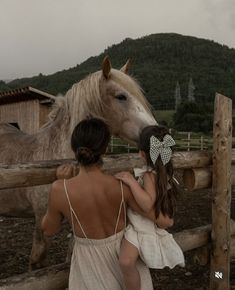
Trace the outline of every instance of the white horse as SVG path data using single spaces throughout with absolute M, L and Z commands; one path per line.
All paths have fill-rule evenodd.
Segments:
M 146 126 L 151 125 L 156 123 L 148 104 L 137 82 L 127 74 L 129 62 L 124 65 L 121 70 L 112 69 L 108 56 L 103 61 L 102 70 L 89 75 L 78 83 L 74 84 L 64 97 L 58 97 L 56 101 L 55 106 L 50 115 L 50 121 L 41 128 L 36 134 L 30 135 L 22 132 L 10 125 L 6 124 L 0 125 L 0 162 L 9 164 L 26 162 L 38 160 L 47 160 L 69 158 L 75 158 L 70 146 L 70 140 L 73 129 L 79 121 L 87 117 L 98 117 L 104 119 L 110 127 L 112 134 L 130 141 L 137 141 L 140 130 Z M 5 190 L 0 191 L 0 215 L 25 216 L 34 214 L 36 223 L 30 260 L 30 266 L 41 267 L 46 254 L 47 244 L 43 237 L 40 227 L 41 219 L 46 209 L 49 187 L 46 185 L 36 187 Z

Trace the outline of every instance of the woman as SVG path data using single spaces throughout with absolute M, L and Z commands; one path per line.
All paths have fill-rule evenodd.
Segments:
M 46 236 L 50 236 L 55 234 L 60 231 L 62 218 L 64 217 L 68 219 L 72 227 L 75 241 L 71 263 L 69 282 L 69 289 L 72 290 L 120 290 L 125 288 L 118 260 L 120 245 L 126 225 L 126 211 L 125 204 L 135 211 L 144 215 L 136 203 L 128 187 L 114 177 L 103 173 L 101 168 L 102 162 L 101 157 L 106 151 L 110 138 L 110 133 L 106 124 L 101 120 L 93 118 L 80 122 L 74 129 L 71 140 L 71 147 L 80 166 L 80 170 L 78 175 L 72 178 L 65 180 L 58 180 L 53 183 L 49 197 L 48 210 L 42 221 L 42 228 Z M 141 290 L 149 290 L 153 289 L 151 277 L 148 269 L 140 259 L 137 264 L 141 279 Z M 167 227 L 172 225 L 173 220 L 160 214 L 156 222 L 161 227 Z M 147 215 L 150 219 L 154 220 L 154 212 Z

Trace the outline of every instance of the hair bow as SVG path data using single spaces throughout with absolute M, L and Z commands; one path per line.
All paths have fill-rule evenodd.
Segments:
M 151 136 L 150 141 L 150 157 L 154 165 L 159 156 L 160 154 L 160 156 L 164 166 L 166 164 L 169 162 L 172 155 L 172 151 L 170 147 L 175 145 L 176 144 L 173 138 L 168 134 L 167 133 L 164 137 L 162 142 L 157 138 L 155 136 Z

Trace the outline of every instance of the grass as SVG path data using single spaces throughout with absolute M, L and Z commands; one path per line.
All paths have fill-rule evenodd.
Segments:
M 168 126 L 171 126 L 173 123 L 173 116 L 175 112 L 174 110 L 156 110 L 153 112 L 155 117 L 157 121 L 157 122 L 161 124 L 162 121 L 166 122 Z

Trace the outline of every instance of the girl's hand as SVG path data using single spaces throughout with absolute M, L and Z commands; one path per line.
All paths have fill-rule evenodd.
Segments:
M 136 181 L 134 177 L 130 172 L 124 171 L 122 172 L 120 172 L 116 174 L 115 175 L 116 178 L 123 181 L 126 184 L 130 186 L 133 182 L 137 182 Z
M 57 179 L 68 179 L 73 177 L 77 175 L 78 171 L 76 165 L 72 164 L 63 164 L 58 167 L 56 171 L 56 175 Z

